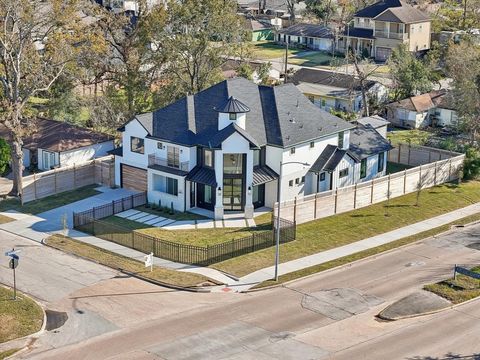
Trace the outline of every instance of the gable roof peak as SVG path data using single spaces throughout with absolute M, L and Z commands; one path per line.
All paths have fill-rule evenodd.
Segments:
M 231 95 L 227 100 L 226 102 L 219 106 L 214 108 L 215 111 L 222 113 L 245 113 L 250 111 L 250 108 L 246 105 Z

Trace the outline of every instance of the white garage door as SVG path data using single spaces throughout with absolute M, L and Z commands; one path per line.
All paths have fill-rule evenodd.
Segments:
M 376 59 L 382 61 L 386 61 L 389 57 L 391 55 L 392 49 L 383 47 L 377 47 L 376 50 Z

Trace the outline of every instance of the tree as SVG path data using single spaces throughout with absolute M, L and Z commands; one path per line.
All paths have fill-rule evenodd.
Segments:
M 132 116 L 137 113 L 149 110 L 151 106 L 151 89 L 158 76 L 158 72 L 164 64 L 164 53 L 160 42 L 155 41 L 157 33 L 163 32 L 166 25 L 166 14 L 165 7 L 161 4 L 148 8 L 146 0 L 140 0 L 138 16 L 133 18 L 121 13 L 117 14 L 99 6 L 96 13 L 98 20 L 96 24 L 103 33 L 107 46 L 108 62 L 92 72 L 94 79 L 101 75 L 104 70 L 108 80 L 113 81 L 125 94 L 126 102 L 128 106 L 128 116 Z
M 293 24 L 295 21 L 296 17 L 295 10 L 295 6 L 301 1 L 299 0 L 285 0 L 285 4 L 287 8 L 287 10 L 290 15 L 290 20 Z
M 11 158 L 11 152 L 10 147 L 7 142 L 3 139 L 0 139 L 0 175 L 4 175 L 7 171 L 8 170 Z
M 158 39 L 163 45 L 167 60 L 167 65 L 164 72 L 170 85 L 172 101 L 181 96 L 196 93 L 217 82 L 222 79 L 221 66 L 226 62 L 228 57 L 235 57 L 244 45 L 245 31 L 243 27 L 241 18 L 236 14 L 237 6 L 234 0 L 185 0 L 180 2 L 171 2 L 168 6 L 168 27 Z
M 477 27 L 480 22 L 480 0 L 464 0 L 460 1 L 454 0 L 446 0 L 441 2 L 440 7 L 434 17 L 433 22 L 433 27 L 435 31 L 448 30 L 467 30 Z
M 262 85 L 267 85 L 269 84 L 270 72 L 272 68 L 272 64 L 269 62 L 265 63 L 262 63 L 257 70 L 259 80 Z
M 236 71 L 238 76 L 242 77 L 249 80 L 253 80 L 253 75 L 254 71 L 250 65 L 249 63 L 243 62 L 238 66 L 238 67 Z
M 403 44 L 397 48 L 393 50 L 388 62 L 393 82 L 392 88 L 392 93 L 395 100 L 401 99 L 412 96 L 428 92 L 433 89 L 433 81 L 435 78 L 431 68 L 421 60 L 416 58 Z
M 452 78 L 452 99 L 462 126 L 470 136 L 472 145 L 474 145 L 480 130 L 480 46 L 468 41 L 463 41 L 459 44 L 450 43 L 448 48 L 446 60 L 448 77 Z
M 75 58 L 81 48 L 90 41 L 90 33 L 85 23 L 81 22 L 78 15 L 82 10 L 80 2 L 76 0 L 67 1 L 63 0 L 0 0 L 0 82 L 2 87 L 1 98 L 0 123 L 6 127 L 11 148 L 12 165 L 14 178 L 12 194 L 21 197 L 23 192 L 22 174 L 23 160 L 23 153 L 22 148 L 24 136 L 32 129 L 32 122 L 27 116 L 29 99 L 33 96 L 42 92 L 48 91 Z
M 337 9 L 336 3 L 331 0 L 305 0 L 307 11 L 311 13 L 316 17 L 323 22 L 325 26 L 327 26 L 331 18 L 335 13 Z

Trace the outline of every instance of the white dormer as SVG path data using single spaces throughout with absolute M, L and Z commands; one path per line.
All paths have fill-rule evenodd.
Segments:
M 246 113 L 251 110 L 244 104 L 238 100 L 231 96 L 225 103 L 220 106 L 214 109 L 219 113 L 218 118 L 218 130 L 221 130 L 233 123 L 245 130 L 246 128 Z

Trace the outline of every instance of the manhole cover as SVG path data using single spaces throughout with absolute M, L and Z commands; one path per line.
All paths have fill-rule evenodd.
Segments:
M 46 310 L 46 330 L 49 331 L 56 329 L 64 325 L 68 318 L 68 316 L 66 312 L 61 312 L 50 310 Z

